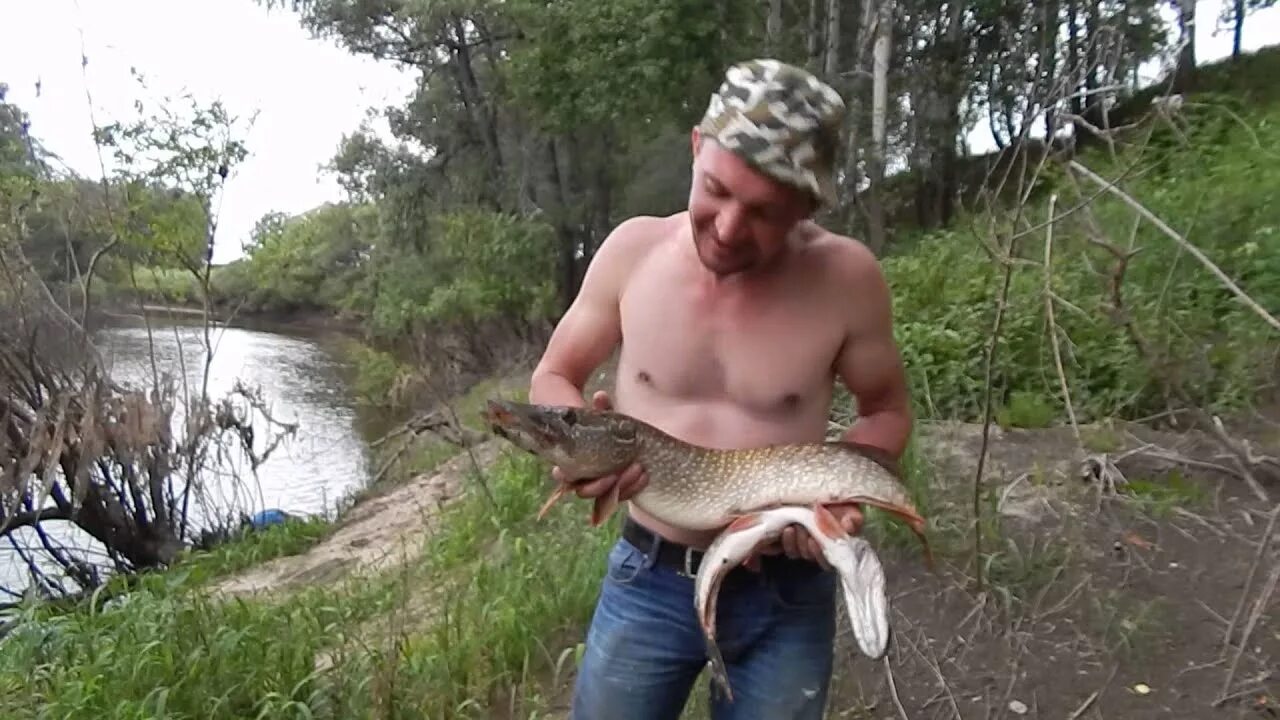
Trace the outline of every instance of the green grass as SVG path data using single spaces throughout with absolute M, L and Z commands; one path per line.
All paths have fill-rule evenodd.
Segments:
M 472 717 L 516 687 L 524 716 L 541 704 L 535 687 L 577 644 L 572 631 L 583 626 L 592 606 L 612 528 L 591 529 L 582 503 L 565 503 L 540 523 L 532 518 L 548 490 L 545 469 L 525 457 L 506 457 L 486 477 L 497 502 L 492 506 L 474 482 L 470 494 L 449 509 L 440 533 L 430 541 L 420 562 L 382 575 L 337 586 L 312 587 L 278 600 L 212 599 L 200 587 L 215 571 L 237 565 L 248 556 L 214 553 L 180 571 L 145 577 L 140 588 L 124 601 L 96 612 L 27 611 L 27 620 L 0 643 L 0 716 L 11 718 L 323 718 Z
M 1177 469 L 1157 479 L 1141 478 L 1130 478 L 1124 483 L 1122 493 L 1142 511 L 1153 517 L 1164 518 L 1171 516 L 1176 508 L 1198 509 L 1207 505 L 1211 499 L 1209 491 L 1203 483 L 1190 479 Z
M 180 570 L 190 582 L 203 582 L 234 573 L 278 557 L 300 554 L 321 540 L 332 530 L 332 524 L 322 517 L 292 518 L 281 524 L 239 534 L 207 551 L 190 551 L 180 564 Z

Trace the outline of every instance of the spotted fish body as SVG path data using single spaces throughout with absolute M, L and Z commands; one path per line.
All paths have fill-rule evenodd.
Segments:
M 719 530 L 744 514 L 785 505 L 808 507 L 854 503 L 882 508 L 906 522 L 924 544 L 924 519 L 916 509 L 894 466 L 873 449 L 835 441 L 779 445 L 749 449 L 710 449 L 686 443 L 645 422 L 619 412 L 490 400 L 484 415 L 493 432 L 513 444 L 559 467 L 568 479 L 552 494 L 543 511 L 571 489 L 575 480 L 589 480 L 621 471 L 634 462 L 642 465 L 649 480 L 643 490 L 630 498 L 634 505 L 670 525 L 691 530 Z M 617 507 L 617 494 L 597 498 L 591 522 L 598 525 Z
M 878 457 L 874 450 L 837 442 L 779 445 L 755 449 L 729 450 L 702 448 L 684 442 L 640 420 L 617 412 L 491 400 L 484 414 L 493 432 L 520 448 L 559 467 L 565 478 L 543 507 L 543 513 L 577 482 L 617 473 L 636 462 L 644 468 L 649 483 L 629 501 L 668 524 L 694 530 L 720 530 L 703 557 L 695 583 L 695 607 L 706 640 L 712 680 L 732 700 L 725 664 L 715 642 L 716 597 L 723 578 L 763 543 L 773 541 L 790 524 L 805 526 L 838 576 L 859 648 L 872 659 L 884 655 L 888 640 L 888 612 L 883 569 L 869 542 L 848 534 L 826 506 L 853 503 L 879 507 L 906 521 L 922 542 L 928 564 L 933 565 L 920 516 L 891 463 Z M 613 494 L 597 498 L 591 517 L 592 524 L 600 524 L 617 506 L 616 486 Z
M 845 443 L 835 442 L 787 445 L 738 450 L 714 450 L 694 447 L 660 433 L 645 432 L 636 458 L 648 473 L 649 485 L 632 500 L 638 507 L 672 525 L 694 530 L 716 529 L 747 511 L 787 505 L 833 504 L 863 502 L 912 515 L 916 514 L 906 489 L 884 465 Z

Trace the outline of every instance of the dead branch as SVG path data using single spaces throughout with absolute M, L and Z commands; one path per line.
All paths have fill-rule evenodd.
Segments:
M 234 392 L 267 418 L 267 428 L 284 427 L 280 434 L 266 437 L 266 449 L 260 452 L 253 445 L 262 426 L 226 399 L 217 403 L 197 402 L 179 427 L 174 428 L 175 386 L 167 379 L 145 391 L 123 389 L 97 373 L 93 362 L 76 365 L 61 347 L 47 348 L 33 341 L 39 332 L 21 332 L 22 321 L 0 333 L 0 385 L 8 389 L 0 408 L 0 463 L 5 469 L 0 495 L 0 535 L 9 536 L 19 528 L 33 527 L 41 543 L 31 552 L 40 552 L 84 591 L 100 585 L 102 576 L 86 554 L 93 550 L 67 547 L 43 526 L 50 521 L 69 522 L 101 544 L 116 572 L 169 565 L 195 537 L 187 532 L 188 516 L 181 499 L 189 488 L 199 490 L 211 462 L 210 449 L 223 453 L 237 444 L 256 468 L 295 427 L 272 418 L 260 396 L 239 385 Z M 62 586 L 51 577 L 40 577 L 36 583 L 55 594 L 74 594 L 79 590 Z
M 891 696 L 895 707 L 903 720 L 909 720 L 910 717 L 906 711 L 899 696 L 888 656 L 885 656 L 882 660 Z
M 1230 620 L 1227 624 L 1223 638 L 1224 651 L 1230 644 L 1231 638 L 1253 584 L 1256 574 L 1272 538 L 1277 524 L 1277 519 L 1280 515 L 1280 504 L 1277 504 L 1268 515 L 1268 522 L 1263 533 L 1240 595 Z M 1243 637 L 1240 643 L 1241 647 L 1245 644 Z
M 1050 220 L 1046 227 L 1046 233 L 1044 255 L 1044 296 L 1049 335 L 1060 385 L 1069 419 L 1078 447 L 1082 447 L 1083 443 L 1075 414 L 1058 340 L 1058 327 L 1055 319 L 1052 283 L 1052 274 L 1053 218 L 1056 205 L 1057 193 L 1050 195 L 1048 206 L 1048 216 Z
M 1225 675 L 1219 697 L 1214 701 L 1213 706 L 1217 707 L 1226 702 L 1231 696 L 1229 692 L 1233 682 L 1240 658 L 1248 645 L 1248 641 L 1257 623 L 1275 592 L 1280 579 L 1280 562 L 1275 562 L 1264 587 L 1257 596 L 1228 669 Z
M 1198 260 L 1234 294 L 1243 303 L 1276 330 L 1280 330 L 1280 321 L 1270 314 L 1256 301 L 1246 293 L 1224 272 L 1201 251 L 1130 195 L 1117 187 L 1108 183 L 1092 171 L 1075 160 L 1068 161 L 1070 167 L 1100 186 L 1106 187 L 1108 192 L 1116 196 L 1159 229 L 1163 233 Z

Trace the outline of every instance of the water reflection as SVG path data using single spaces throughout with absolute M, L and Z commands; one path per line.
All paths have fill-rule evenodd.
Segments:
M 250 389 L 260 391 L 270 413 L 279 421 L 299 423 L 297 434 L 284 442 L 258 470 L 253 492 L 259 496 L 254 508 L 279 507 L 292 512 L 317 513 L 331 507 L 341 495 L 359 485 L 368 474 L 367 447 L 357 428 L 357 414 L 336 357 L 314 339 L 236 327 L 215 327 L 209 332 L 214 355 L 208 370 L 208 395 L 216 401 L 232 391 L 238 379 Z M 198 326 L 172 325 L 153 331 L 156 371 L 185 379 L 192 394 L 199 393 L 204 371 L 204 329 Z M 99 341 L 114 378 L 128 386 L 145 387 L 152 383 L 147 330 L 139 326 L 104 330 Z M 260 433 L 254 444 L 260 452 L 265 447 L 266 439 Z M 247 474 L 251 470 L 246 459 L 234 468 Z
M 214 350 L 207 377 L 208 394 L 215 402 L 232 391 L 237 381 L 260 393 L 268 411 L 279 421 L 299 424 L 294 436 L 284 440 L 254 474 L 244 454 L 233 455 L 231 466 L 207 480 L 206 489 L 216 512 L 231 508 L 248 513 L 273 506 L 301 515 L 329 512 L 342 497 L 360 487 L 370 475 L 367 439 L 341 362 L 331 346 L 322 339 L 239 327 L 217 326 L 208 332 Z M 97 341 L 113 377 L 126 387 L 149 388 L 153 372 L 170 374 L 178 385 L 178 407 L 175 411 L 175 433 L 183 412 L 183 378 L 192 396 L 200 391 L 205 368 L 204 328 L 196 324 L 153 324 L 149 340 L 146 327 L 109 327 L 98 332 Z M 25 566 L 8 545 L 0 546 L 0 583 L 24 585 Z M 93 541 L 70 527 L 57 527 L 57 536 L 77 548 Z M 261 428 L 256 428 L 255 447 L 260 453 L 268 441 Z M 34 534 L 23 533 L 14 539 L 34 541 Z M 206 514 L 193 506 L 197 517 Z

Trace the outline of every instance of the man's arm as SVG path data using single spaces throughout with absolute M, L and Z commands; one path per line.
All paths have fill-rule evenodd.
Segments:
M 855 288 L 856 302 L 850 304 L 848 336 L 836 362 L 836 373 L 854 398 L 858 418 L 842 437 L 844 441 L 876 447 L 896 459 L 900 457 L 908 444 L 913 424 L 905 370 L 893 333 L 891 292 L 874 256 L 860 246 L 847 263 L 851 286 Z
M 542 357 L 531 375 L 530 402 L 580 406 L 584 405 L 583 389 L 590 374 L 606 360 L 622 339 L 619 306 L 624 274 L 634 254 L 638 231 L 646 223 L 645 217 L 624 221 L 602 242 L 586 271 L 578 294 L 555 328 Z
M 554 330 L 542 357 L 532 374 L 529 395 L 531 403 L 584 406 L 583 389 L 592 372 L 603 363 L 618 345 L 622 336 L 619 305 L 626 272 L 633 268 L 655 219 L 641 217 L 622 222 L 601 244 L 586 271 L 579 293 Z M 637 463 L 617 474 L 577 483 L 575 489 L 577 496 L 597 499 L 616 489 L 616 501 L 625 501 L 647 485 L 647 476 Z M 592 402 L 594 407 L 603 409 L 611 406 L 607 393 L 597 392 Z M 552 475 L 563 484 L 566 478 L 559 468 L 553 468 Z
M 843 441 L 874 447 L 896 459 L 904 452 L 912 430 L 912 420 L 905 371 L 893 334 L 891 292 L 873 254 L 861 245 L 852 243 L 841 249 L 833 267 L 837 268 L 839 298 L 832 301 L 844 308 L 847 328 L 843 345 L 835 361 L 835 372 L 854 398 L 859 418 L 842 435 Z M 784 530 L 779 542 L 782 552 L 791 557 L 804 558 L 828 567 L 818 544 L 803 527 L 793 526 Z M 855 503 L 829 507 L 850 534 L 860 532 L 863 522 L 861 510 Z

